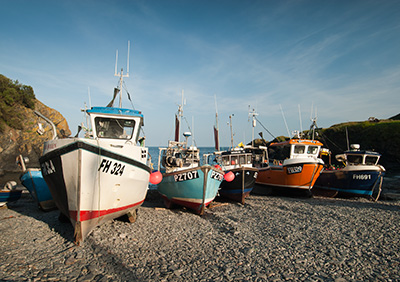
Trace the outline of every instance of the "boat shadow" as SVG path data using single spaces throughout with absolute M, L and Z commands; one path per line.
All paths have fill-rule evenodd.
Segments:
M 322 195 L 314 195 L 306 192 L 309 191 L 295 191 L 288 189 L 266 189 L 262 187 L 261 191 L 257 188 L 252 195 L 259 196 L 263 196 L 284 198 L 289 201 L 303 201 L 308 203 L 313 206 L 326 206 L 349 207 L 357 209 L 376 209 L 388 211 L 400 211 L 400 206 L 397 201 L 389 200 L 382 198 L 375 202 L 369 199 L 363 197 L 349 196 L 343 195 L 339 197 L 326 197 Z
M 74 233 L 72 225 L 69 221 L 67 222 L 60 221 L 59 218 L 60 213 L 58 209 L 54 209 L 50 211 L 44 211 L 40 209 L 37 203 L 30 194 L 25 188 L 20 188 L 24 190 L 21 197 L 18 201 L 9 203 L 7 205 L 8 209 L 12 210 L 22 215 L 33 218 L 39 221 L 41 221 L 48 225 L 49 229 L 53 230 L 61 235 L 65 239 L 72 242 L 74 241 Z

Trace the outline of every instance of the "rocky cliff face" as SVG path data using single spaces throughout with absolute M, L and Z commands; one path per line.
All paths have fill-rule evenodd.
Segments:
M 0 168 L 3 172 L 20 170 L 16 163 L 16 159 L 20 154 L 24 157 L 29 157 L 29 162 L 26 167 L 39 167 L 39 158 L 42 154 L 44 142 L 53 138 L 53 130 L 50 124 L 40 117 L 31 109 L 16 104 L 15 109 L 15 114 L 22 115 L 24 116 L 23 130 L 18 130 L 8 127 L 0 137 Z M 35 100 L 35 110 L 53 122 L 56 127 L 57 137 L 61 138 L 69 136 L 71 133 L 66 120 L 59 112 L 46 106 L 38 100 Z M 41 135 L 37 132 L 43 129 Z

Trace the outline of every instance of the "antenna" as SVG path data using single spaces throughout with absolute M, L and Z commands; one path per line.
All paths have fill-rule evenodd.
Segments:
M 89 105 L 90 109 L 92 107 L 91 104 L 91 98 L 90 91 L 90 87 L 88 87 L 88 91 Z
M 315 134 L 315 130 L 318 129 L 317 122 L 316 124 L 317 120 L 317 106 L 315 109 L 315 116 L 314 118 L 312 114 L 313 112 L 313 103 L 312 105 L 310 117 L 310 121 L 311 119 L 312 123 L 310 127 L 310 132 L 312 132 L 312 140 L 314 140 Z
M 300 104 L 298 104 L 299 117 L 300 125 L 300 136 L 299 136 L 301 139 L 301 135 L 303 131 L 302 126 L 302 122 L 301 113 Z
M 122 88 L 123 78 L 125 77 L 129 77 L 129 59 L 130 45 L 130 41 L 128 41 L 128 47 L 127 64 L 127 72 L 124 76 L 123 72 L 123 68 L 121 68 L 121 72 L 119 73 L 117 73 L 117 69 L 118 53 L 118 48 L 116 51 L 116 56 L 115 71 L 115 75 L 113 76 L 117 76 L 120 78 L 119 81 L 119 87 L 120 93 L 119 106 L 121 109 L 122 105 Z
M 280 108 L 284 121 L 287 131 L 289 137 L 290 139 L 290 134 L 289 130 L 285 117 L 281 104 L 279 104 Z
M 251 112 L 250 109 L 250 105 L 248 106 L 249 108 L 249 113 L 248 115 L 250 120 L 250 117 L 252 117 L 252 147 L 254 147 L 254 130 L 256 126 L 256 115 L 257 117 L 258 113 L 257 114 L 254 108 Z
M 128 39 L 128 47 L 127 62 L 127 75 L 129 78 L 129 63 L 130 49 L 130 42 Z

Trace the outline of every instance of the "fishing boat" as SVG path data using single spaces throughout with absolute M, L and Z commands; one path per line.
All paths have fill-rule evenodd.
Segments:
M 27 189 L 34 200 L 38 205 L 41 210 L 45 211 L 49 211 L 55 209 L 56 205 L 53 199 L 50 191 L 47 184 L 44 179 L 40 168 L 27 168 L 25 163 L 29 160 L 27 158 L 23 158 L 21 154 L 17 158 L 17 164 L 21 167 L 23 171 L 20 177 L 20 181 L 23 186 Z
M 0 190 L 0 207 L 2 207 L 6 205 L 7 203 L 16 201 L 21 198 L 22 190 L 17 188 L 17 183 L 14 181 L 11 181 L 7 182 L 3 189 Z
M 382 165 L 378 164 L 381 154 L 372 151 L 360 150 L 359 144 L 352 144 L 349 150 L 335 156 L 336 160 L 343 165 L 337 167 L 331 164 L 331 152 L 326 148 L 322 153 L 329 158 L 328 165 L 321 173 L 315 184 L 315 188 L 319 190 L 331 191 L 332 192 L 329 196 L 333 197 L 337 195 L 363 196 L 368 197 L 375 201 L 377 201 L 380 195 L 384 176 L 385 174 L 385 169 Z
M 323 167 L 324 162 L 319 157 L 319 152 L 323 144 L 316 140 L 295 138 L 285 141 L 272 143 L 268 146 L 269 166 L 260 168 L 256 181 L 256 183 L 265 186 L 282 188 L 299 189 L 311 191 Z
M 259 168 L 254 163 L 256 155 L 254 151 L 262 149 L 258 148 L 254 148 L 250 146 L 246 146 L 244 147 L 237 147 L 231 150 L 223 151 L 217 151 L 213 153 L 215 159 L 212 161 L 221 166 L 222 170 L 226 173 L 230 172 L 233 173 L 234 177 L 232 181 L 228 181 L 224 179 L 220 185 L 219 195 L 224 198 L 225 198 L 245 204 L 245 198 L 250 195 L 251 191 L 252 191 L 258 174 Z M 206 159 L 211 157 L 205 155 Z M 260 154 L 258 155 L 262 157 L 264 155 Z
M 221 166 L 222 170 L 226 173 L 231 172 L 234 176 L 233 180 L 229 181 L 224 179 L 220 185 L 219 195 L 224 198 L 239 202 L 243 204 L 245 203 L 245 198 L 248 197 L 253 189 L 258 173 L 258 168 L 265 162 L 261 159 L 268 159 L 267 154 L 266 147 L 256 148 L 252 146 L 245 146 L 241 142 L 237 147 L 233 148 L 232 114 L 230 117 L 229 115 L 231 134 L 231 149 L 223 151 L 220 150 L 219 143 L 218 114 L 216 114 L 216 126 L 214 126 L 215 149 L 216 151 L 212 154 L 205 154 L 204 157 L 206 163 L 215 163 Z M 255 123 L 253 121 L 253 128 L 255 127 Z
M 206 164 L 201 166 L 200 159 L 200 151 L 195 145 L 188 146 L 188 139 L 191 135 L 190 131 L 184 133 L 185 141 L 181 142 L 179 140 L 180 123 L 183 115 L 183 92 L 182 95 L 182 105 L 179 105 L 178 111 L 178 115 L 175 115 L 175 141 L 168 141 L 168 147 L 164 148 L 159 148 L 159 153 L 158 166 L 162 174 L 162 181 L 158 184 L 157 188 L 162 197 L 167 208 L 172 208 L 174 204 L 180 205 L 190 209 L 200 215 L 204 214 L 205 208 L 213 201 L 217 194 L 219 186 L 223 179 L 224 175 L 223 171 L 216 167 Z
M 45 141 L 43 155 L 40 159 L 42 173 L 57 206 L 63 216 L 69 219 L 74 228 L 74 241 L 79 246 L 95 227 L 107 221 L 126 215 L 131 223 L 136 220 L 136 211 L 143 202 L 147 193 L 151 168 L 148 159 L 148 149 L 144 145 L 144 138 L 139 138 L 144 116 L 140 111 L 121 107 L 121 96 L 123 77 L 129 77 L 129 72 L 124 76 L 122 68 L 120 73 L 115 73 L 119 78 L 119 88 L 115 88 L 113 98 L 107 107 L 93 107 L 83 110 L 88 120 L 87 126 L 80 126 L 85 132 L 84 137 L 79 137 L 79 133 L 74 137 Z M 119 107 L 113 107 L 114 101 L 119 92 Z

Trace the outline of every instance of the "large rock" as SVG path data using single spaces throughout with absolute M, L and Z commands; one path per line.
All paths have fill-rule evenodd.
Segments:
M 23 130 L 17 130 L 13 128 L 7 127 L 4 134 L 0 135 L 0 170 L 7 171 L 18 171 L 20 169 L 16 163 L 16 159 L 20 154 L 30 160 L 26 167 L 39 167 L 39 158 L 42 154 L 44 142 L 53 138 L 53 131 L 51 125 L 42 118 L 35 114 L 34 110 L 22 106 L 16 105 L 15 108 L 15 112 L 24 116 Z M 55 124 L 58 138 L 68 137 L 71 133 L 66 120 L 59 112 L 46 106 L 36 99 L 35 104 L 35 110 L 50 120 Z M 44 131 L 43 135 L 38 133 L 39 127 L 43 128 Z

